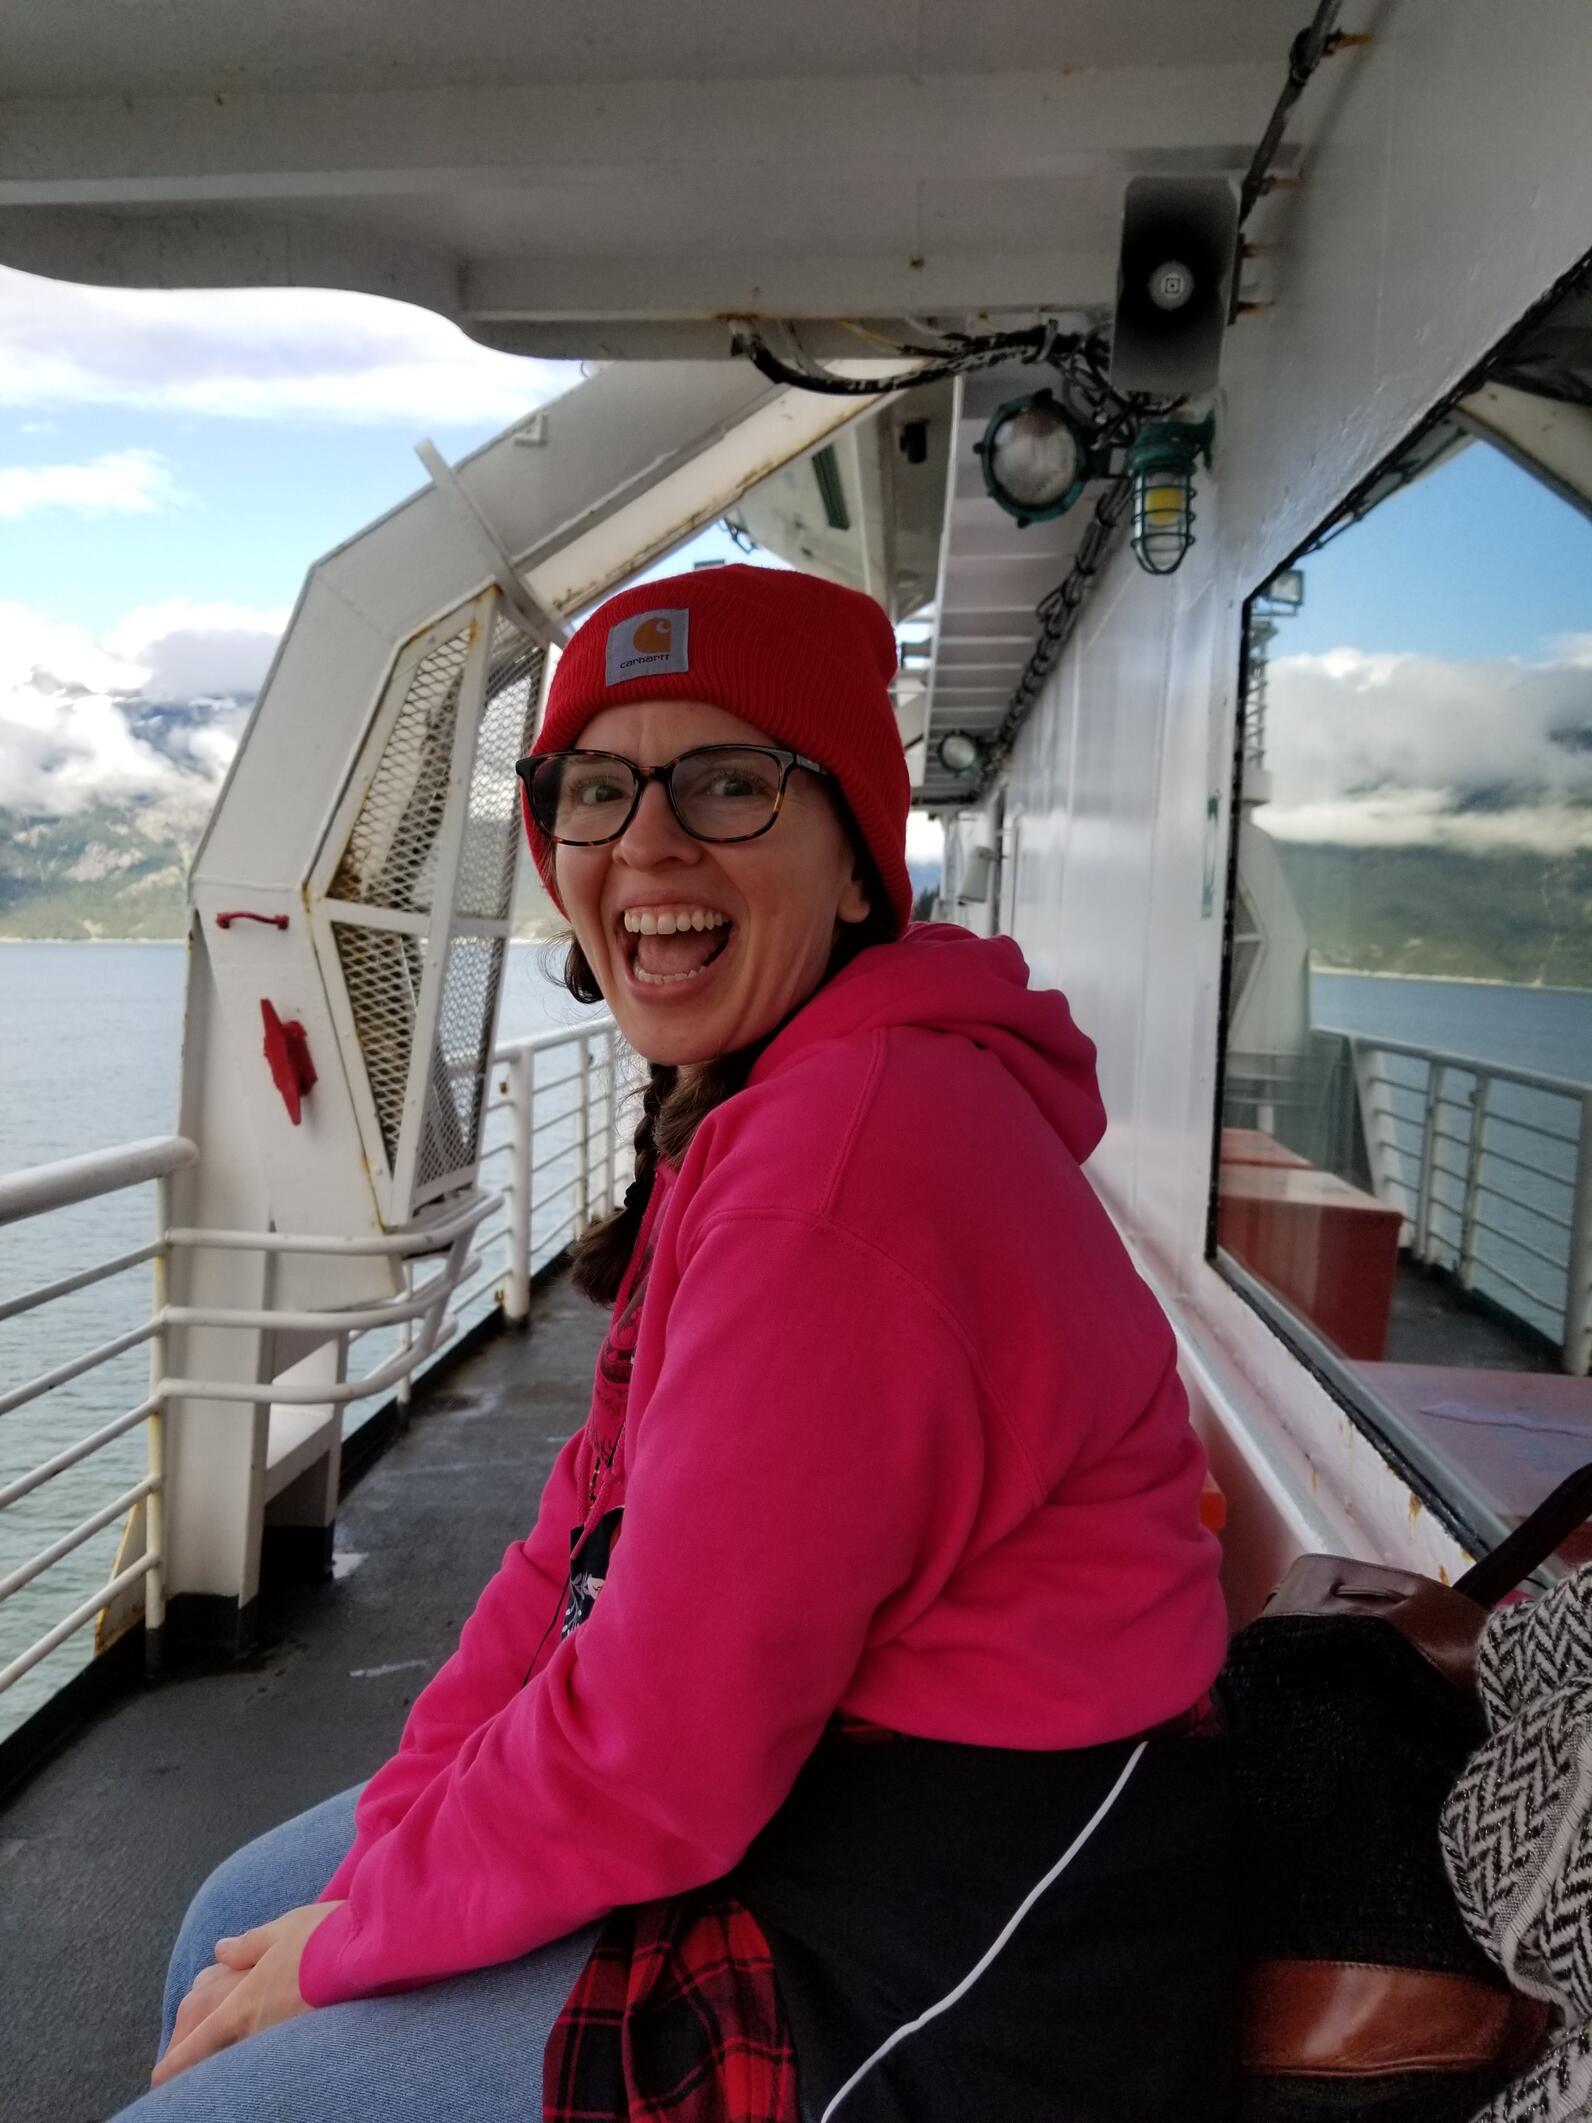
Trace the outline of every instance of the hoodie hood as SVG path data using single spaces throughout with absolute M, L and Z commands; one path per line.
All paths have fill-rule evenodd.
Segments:
M 911 924 L 899 940 L 866 950 L 812 997 L 769 1045 L 753 1069 L 750 1083 L 767 1081 L 809 1048 L 826 1041 L 901 1026 L 963 1036 L 995 1057 L 1028 1094 L 1073 1157 L 1081 1163 L 1092 1153 L 1104 1133 L 1106 1118 L 1097 1083 L 1094 1045 L 1077 1027 L 1060 991 L 1032 989 L 1023 953 L 1011 937 L 982 938 L 951 924 Z

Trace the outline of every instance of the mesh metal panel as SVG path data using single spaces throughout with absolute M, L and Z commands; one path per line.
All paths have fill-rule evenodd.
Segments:
M 334 922 L 332 931 L 390 1170 L 396 1161 L 426 949 L 423 938 Z
M 505 939 L 458 935 L 448 943 L 436 1042 L 433 1049 L 414 1183 L 415 1201 L 423 1200 L 436 1181 L 475 1163 L 481 1124 L 488 1041 L 506 949 Z
M 405 912 L 428 912 L 433 898 L 437 838 L 443 822 L 462 679 L 471 643 L 471 629 L 467 627 L 433 647 L 419 662 L 329 890 L 331 898 Z
M 517 780 L 513 768 L 528 747 L 540 691 L 544 651 L 500 619 L 494 634 L 485 701 L 467 804 L 457 899 L 460 913 L 486 919 L 508 918 L 520 828 Z

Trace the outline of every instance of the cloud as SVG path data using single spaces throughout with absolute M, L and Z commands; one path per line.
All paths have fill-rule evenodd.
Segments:
M 0 604 L 0 808 L 32 816 L 60 817 L 97 804 L 142 807 L 147 823 L 181 835 L 195 833 L 208 815 L 288 612 L 224 604 L 206 605 L 180 598 L 131 611 L 100 641 L 78 627 L 21 604 Z
M 66 406 L 109 405 L 228 418 L 383 423 L 428 427 L 509 423 L 578 380 L 578 365 L 506 355 L 477 345 L 447 320 L 427 310 L 371 296 L 324 289 L 124 290 L 51 281 L 0 267 L 0 406 L 32 410 Z
M 0 466 L 0 520 L 16 520 L 42 509 L 59 508 L 91 515 L 152 513 L 182 498 L 166 462 L 158 453 L 139 447 L 105 453 L 87 462 L 29 466 Z
M 106 647 L 116 657 L 141 667 L 147 674 L 142 689 L 150 697 L 175 700 L 207 699 L 218 695 L 253 697 L 260 687 L 291 608 L 284 606 L 266 609 L 228 603 L 200 603 L 180 596 L 131 610 L 106 636 Z
M 944 829 L 941 821 L 925 811 L 915 809 L 909 813 L 906 836 L 906 853 L 909 862 L 926 865 L 943 861 L 944 847 Z
M 1473 852 L 1535 851 L 1549 857 L 1592 847 L 1592 634 L 1559 638 L 1547 660 L 1450 661 L 1426 656 L 1364 653 L 1351 647 L 1271 661 L 1265 761 L 1272 778 L 1273 800 L 1257 810 L 1257 822 L 1278 839 L 1363 846 L 1449 846 Z

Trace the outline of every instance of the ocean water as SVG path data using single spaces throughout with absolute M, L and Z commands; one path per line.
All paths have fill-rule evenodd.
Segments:
M 1568 1258 L 1567 1220 L 1573 1217 L 1579 1102 L 1539 1088 L 1495 1079 L 1487 1083 L 1476 1194 L 1468 1195 L 1475 1098 L 1481 1095 L 1481 1076 L 1454 1067 L 1440 1076 L 1430 1214 L 1432 1259 L 1451 1271 L 1459 1266 L 1467 1232 L 1466 1201 L 1476 1211 L 1470 1270 L 1475 1290 L 1536 1329 L 1556 1348 L 1564 1337 Z M 1312 976 L 1312 1016 L 1316 1025 L 1422 1046 L 1450 1057 L 1583 1084 L 1592 1081 L 1592 995 L 1590 991 L 1318 972 Z M 1426 1064 L 1418 1057 L 1387 1054 L 1378 1063 L 1385 1081 L 1376 1089 L 1388 1168 L 1382 1187 L 1413 1222 L 1417 1212 L 1429 1082 Z
M 178 943 L 20 943 L 0 945 L 0 1173 L 175 1131 L 185 949 Z M 0 1302 L 144 1245 L 152 1235 L 155 1190 L 147 1185 L 0 1229 Z M 0 1395 L 144 1324 L 151 1308 L 148 1264 L 0 1324 Z M 148 1350 L 140 1346 L 0 1418 L 0 1486 L 140 1404 L 148 1384 Z M 137 1482 L 147 1469 L 141 1426 L 0 1512 L 0 1579 Z M 120 1527 L 114 1523 L 0 1605 L 0 1667 L 47 1631 L 111 1575 Z M 500 1037 L 516 1037 L 580 1022 L 585 1012 L 546 978 L 537 946 L 512 946 L 500 1015 Z M 0 1696 L 0 1738 L 65 1681 L 92 1652 L 93 1630 L 87 1626 Z M 387 1353 L 373 1338 L 356 1351 L 357 1369 L 369 1369 Z M 548 1155 L 558 1138 L 551 1129 L 537 1151 Z M 350 1412 L 350 1423 L 374 1409 L 374 1401 Z
M 1592 1082 L 1592 990 L 1528 987 L 1446 980 L 1407 979 L 1355 973 L 1316 972 L 1311 975 L 1312 1013 L 1315 1024 L 1418 1044 L 1523 1070 Z

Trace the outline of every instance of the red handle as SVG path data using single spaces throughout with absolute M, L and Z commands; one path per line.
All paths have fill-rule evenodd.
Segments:
M 302 1100 L 318 1080 L 309 1052 L 307 1038 L 302 1023 L 296 1020 L 283 1021 L 269 1000 L 261 998 L 261 1008 L 265 1031 L 263 1050 L 275 1085 L 295 1127 L 301 1123 Z
M 237 921 L 255 922 L 285 930 L 289 927 L 289 918 L 285 913 L 266 914 L 245 910 L 229 910 L 215 915 L 216 925 L 224 931 Z

